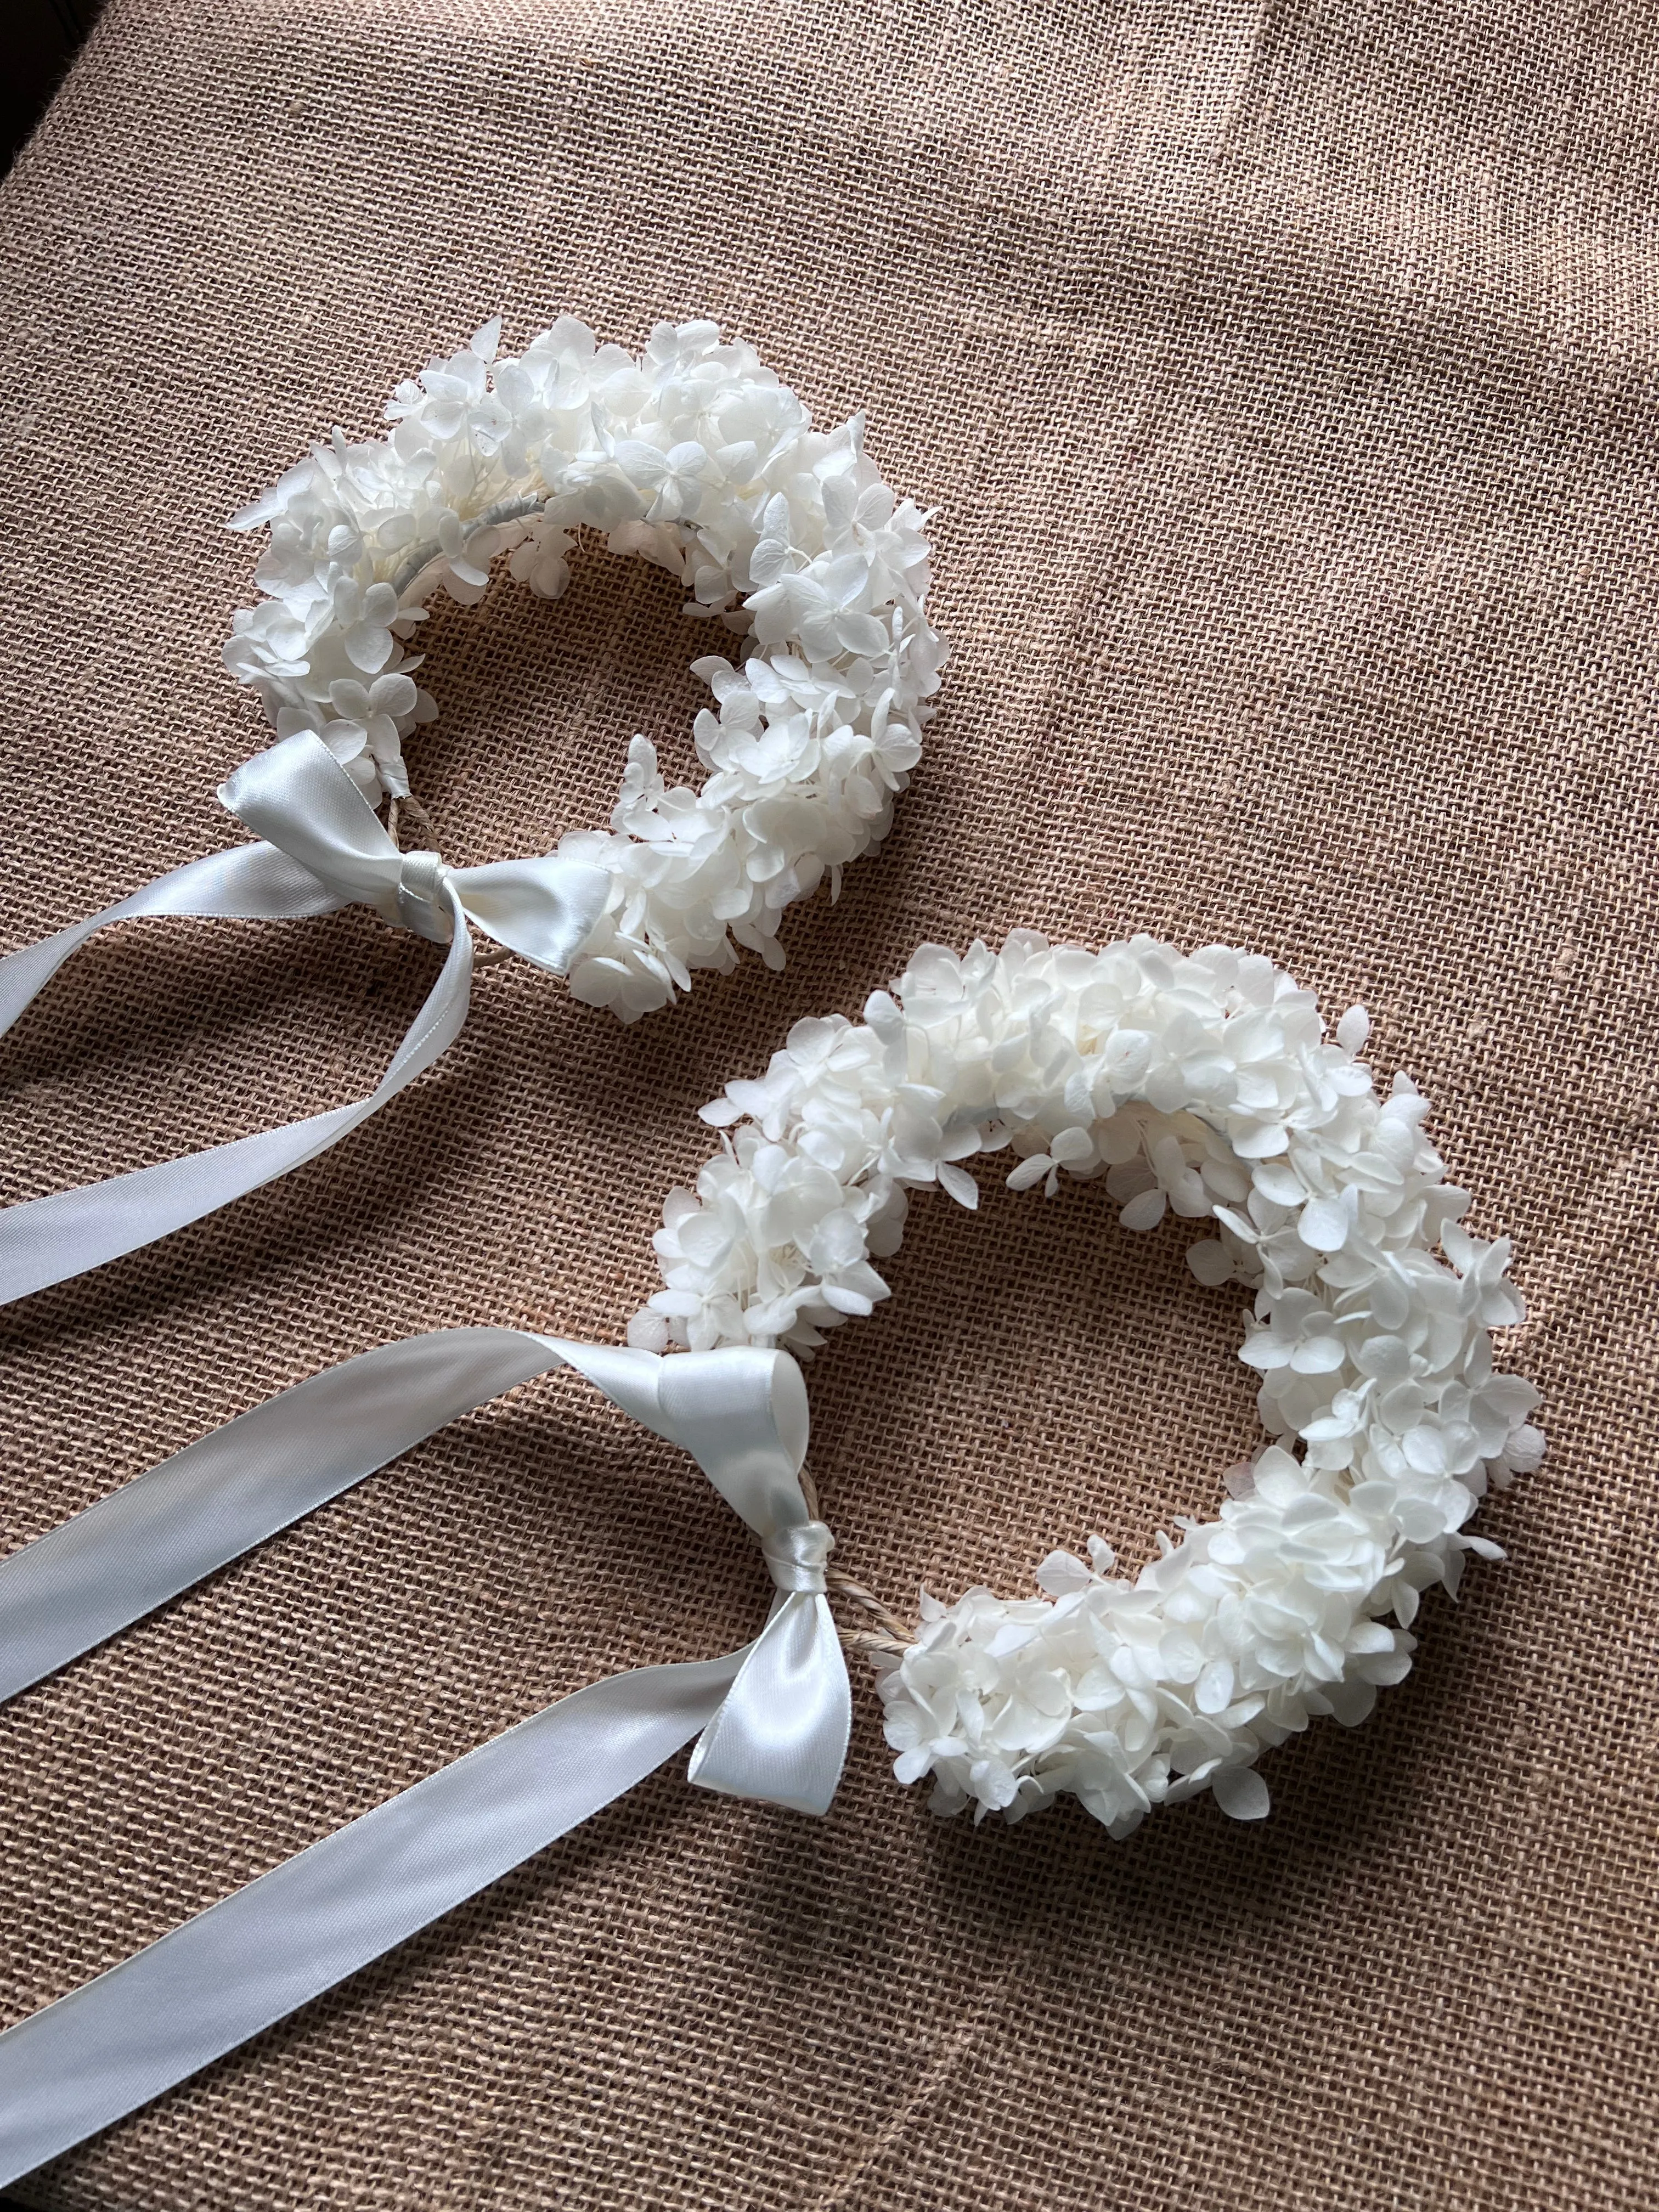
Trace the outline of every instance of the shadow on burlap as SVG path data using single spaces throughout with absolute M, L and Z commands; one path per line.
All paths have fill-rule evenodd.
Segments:
M 379 1966 L 22 2189 L 52 2212 L 657 2206 L 896 2212 L 1135 2206 L 1456 2212 L 1654 2203 L 1656 1048 L 1653 648 L 1655 30 L 1641 8 L 1146 5 L 948 9 L 451 0 L 118 0 L 6 188 L 4 943 L 31 940 L 234 835 L 210 793 L 265 734 L 216 662 L 252 556 L 218 521 L 337 419 L 367 432 L 391 383 L 501 309 L 511 344 L 568 308 L 633 344 L 658 317 L 708 314 L 750 337 L 826 422 L 864 405 L 889 480 L 939 510 L 936 613 L 956 649 L 927 757 L 884 854 L 786 924 L 787 973 L 756 963 L 627 1031 L 516 963 L 482 975 L 467 1032 L 435 1074 L 325 1159 L 200 1226 L 7 1316 L 5 1540 L 19 1543 L 271 1391 L 396 1334 L 489 1320 L 612 1339 L 654 1281 L 648 1239 L 662 1198 L 710 1149 L 694 1109 L 808 1012 L 856 1010 L 919 942 L 1031 926 L 1091 943 L 1139 929 L 1266 951 L 1341 1007 L 1369 1003 L 1381 1069 L 1409 1068 L 1483 1232 L 1513 1234 L 1533 1316 L 1502 1352 L 1543 1386 L 1550 1459 L 1480 1519 L 1512 1556 L 1425 1608 L 1419 1668 L 1363 1731 L 1321 1725 L 1267 1761 L 1274 1816 L 1243 1829 L 1200 1802 L 1115 1844 L 1072 1804 L 1017 1830 L 939 1824 L 891 1782 L 865 1682 L 844 1792 L 823 1824 L 689 1790 L 674 1768 Z M 18 2017 L 535 1707 L 615 1667 L 729 1650 L 762 1616 L 754 1548 L 699 1477 L 562 1376 L 486 1410 L 1 1714 L 4 2017 Z M 988 1182 L 978 1217 L 923 1198 L 878 1316 L 842 1333 L 812 1370 L 815 1469 L 847 1563 L 907 1610 L 918 1584 L 1024 1590 L 1042 1553 L 1100 1529 L 1135 1558 L 1176 1511 L 1208 1512 L 1255 1432 L 1236 1302 L 1187 1278 L 1180 1235 L 1123 1237 L 1098 1185 L 1016 1201 Z M 82 953 L 6 1043 L 0 1146 L 7 1198 L 98 1176 L 353 1097 L 372 1083 L 434 973 L 435 952 L 358 911 L 304 925 L 134 925 Z M 659 573 L 593 554 L 554 608 L 507 587 L 426 635 L 442 720 L 417 744 L 416 781 L 455 861 L 529 852 L 605 817 L 634 728 L 688 769 L 697 632 Z

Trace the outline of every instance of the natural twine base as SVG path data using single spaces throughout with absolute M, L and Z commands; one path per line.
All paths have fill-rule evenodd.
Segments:
M 843 1644 L 866 1653 L 882 1651 L 899 1656 L 915 1642 L 915 1631 L 889 1608 L 876 1595 L 841 1570 L 826 1566 L 825 1577 L 830 1595 L 848 1599 L 876 1620 L 879 1629 L 837 1627 Z M 822 1519 L 816 1486 L 809 1472 L 803 1467 L 798 1479 L 812 1518 Z

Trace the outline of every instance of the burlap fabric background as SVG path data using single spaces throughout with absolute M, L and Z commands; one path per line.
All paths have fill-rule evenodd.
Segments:
M 659 315 L 707 314 L 750 337 L 826 421 L 865 404 L 890 479 L 939 508 L 937 613 L 957 651 L 927 759 L 885 852 L 786 928 L 787 973 L 744 970 L 626 1032 L 517 963 L 483 975 L 465 1038 L 432 1079 L 321 1163 L 186 1234 L 9 1316 L 3 1534 L 15 1544 L 277 1388 L 398 1333 L 488 1320 L 612 1337 L 654 1279 L 647 1242 L 663 1195 L 709 1148 L 693 1110 L 809 1011 L 855 1010 L 919 941 L 1031 925 L 1091 942 L 1141 928 L 1261 948 L 1377 1019 L 1376 1059 L 1413 1072 L 1483 1231 L 1513 1233 L 1534 1316 L 1505 1351 L 1546 1389 L 1547 1468 L 1482 1517 L 1513 1558 L 1425 1610 L 1419 1668 L 1362 1732 L 1324 1724 L 1268 1761 L 1274 1818 L 1244 1830 L 1201 1802 L 1116 1845 L 1071 1805 L 1016 1832 L 939 1825 L 891 1782 L 866 1688 L 843 1796 L 823 1824 L 691 1792 L 673 1768 L 464 1912 L 21 2191 L 40 2209 L 767 2207 L 816 2212 L 1097 2207 L 1637 2208 L 1659 2199 L 1655 1996 L 1656 798 L 1653 712 L 1656 27 L 1648 9 L 1531 4 L 922 6 L 118 0 L 4 191 L 4 943 L 31 940 L 234 834 L 210 793 L 264 733 L 216 664 L 252 557 L 218 523 L 335 420 L 368 430 L 391 383 L 500 308 L 514 342 L 566 308 L 635 343 Z M 0 1715 L 4 2016 L 20 2016 L 514 1719 L 616 1665 L 715 1652 L 753 1632 L 765 1595 L 752 1547 L 699 1477 L 564 1378 L 525 1389 Z M 1182 1234 L 1124 1238 L 1098 1187 L 1014 1200 L 989 1177 L 981 1215 L 919 1201 L 890 1302 L 815 1367 L 813 1462 L 847 1561 L 908 1607 L 917 1582 L 1022 1589 L 1042 1553 L 1101 1528 L 1135 1556 L 1173 1512 L 1206 1510 L 1255 1432 L 1232 1294 L 1186 1279 Z M 319 1108 L 368 1087 L 434 971 L 434 952 L 360 912 L 296 926 L 137 925 L 82 956 L 3 1048 L 3 1194 L 32 1194 Z M 449 857 L 482 861 L 603 820 L 634 728 L 689 767 L 696 631 L 660 573 L 597 555 L 556 608 L 512 590 L 429 628 L 441 720 L 416 757 Z

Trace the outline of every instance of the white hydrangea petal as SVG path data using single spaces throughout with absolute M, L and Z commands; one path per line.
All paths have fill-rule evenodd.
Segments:
M 1122 1207 L 1120 1217 L 1123 1227 L 1130 1231 L 1145 1233 L 1158 1226 L 1166 1212 L 1168 1201 L 1164 1190 L 1154 1188 L 1133 1198 Z
M 1241 1821 L 1251 1821 L 1266 1818 L 1272 1804 L 1267 1784 L 1253 1768 L 1224 1768 L 1212 1777 L 1210 1787 L 1218 1806 L 1230 1818 Z
M 970 1211 L 978 1209 L 980 1194 L 977 1183 L 965 1170 L 950 1162 L 939 1162 L 935 1171 L 940 1185 L 959 1205 Z
M 1370 1036 L 1370 1022 L 1368 1012 L 1363 1005 L 1356 1005 L 1347 1009 L 1338 1022 L 1335 1033 L 1338 1044 L 1346 1052 L 1357 1053 L 1362 1049 Z
M 1209 1239 L 1190 1247 L 1186 1255 L 1188 1266 L 1197 1280 L 1207 1286 L 1218 1286 L 1229 1279 L 1234 1272 L 1234 1261 L 1220 1240 Z

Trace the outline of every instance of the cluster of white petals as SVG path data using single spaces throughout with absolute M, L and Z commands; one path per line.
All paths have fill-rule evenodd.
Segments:
M 1426 1102 L 1402 1074 L 1382 1098 L 1358 1054 L 1370 1024 L 1356 1006 L 1328 1039 L 1315 999 L 1265 957 L 1214 945 L 1189 957 L 1143 935 L 1093 954 L 1020 931 L 997 953 L 925 946 L 857 1025 L 840 1018 L 799 1022 L 761 1080 L 733 1082 L 703 1115 L 727 1133 L 692 1191 L 672 1193 L 655 1241 L 666 1286 L 631 1325 L 630 1340 L 655 1346 L 778 1341 L 804 1353 L 889 1292 L 874 1263 L 899 1246 L 909 1188 L 936 1182 L 970 1208 L 979 1188 L 962 1164 L 981 1152 L 1012 1152 L 1015 1190 L 1100 1176 L 1127 1229 L 1149 1231 L 1170 1212 L 1212 1229 L 1188 1254 L 1200 1282 L 1241 1281 L 1255 1292 L 1241 1357 L 1261 1376 L 1259 1411 L 1273 1442 L 1230 1478 L 1217 1521 L 1187 1521 L 1132 1581 L 1097 1537 L 1084 1559 L 1056 1552 L 1036 1572 L 1042 1596 L 1011 1602 L 980 1588 L 948 1607 L 924 1594 L 919 1636 L 880 1684 L 900 1782 L 933 1776 L 933 1808 L 1020 1818 L 1069 1790 L 1118 1838 L 1155 1807 L 1211 1790 L 1225 1812 L 1248 1820 L 1268 1809 L 1256 1757 L 1321 1714 L 1356 1724 L 1408 1669 L 1419 1593 L 1434 1583 L 1455 1591 L 1468 1551 L 1498 1557 L 1496 1546 L 1462 1533 L 1480 1497 L 1540 1460 L 1531 1384 L 1493 1371 L 1490 1330 L 1522 1319 L 1504 1243 L 1482 1243 L 1457 1226 L 1468 1205 L 1422 1132 Z
M 409 793 L 403 743 L 437 708 L 414 678 L 422 657 L 407 649 L 437 589 L 469 605 L 485 595 L 492 562 L 505 554 L 511 575 L 550 599 L 564 592 L 575 532 L 586 527 L 668 569 L 691 593 L 686 611 L 721 626 L 739 643 L 693 664 L 716 701 L 694 726 L 707 776 L 700 791 L 665 787 L 653 745 L 634 738 L 611 832 L 573 832 L 559 850 L 612 872 L 609 908 L 571 970 L 574 994 L 632 1020 L 690 987 L 690 970 L 733 967 L 733 940 L 781 967 L 776 933 L 781 911 L 881 842 L 920 750 L 945 648 L 924 617 L 929 572 L 924 516 L 887 489 L 865 451 L 862 417 L 819 434 L 801 401 L 742 343 L 723 343 L 713 322 L 658 325 L 638 359 L 568 316 L 538 335 L 521 356 L 498 359 L 499 319 L 393 394 L 386 439 L 353 443 L 338 429 L 232 524 L 271 532 L 257 574 L 263 602 L 237 613 L 225 665 L 258 694 L 279 736 L 312 729 L 326 741 L 372 800 Z

